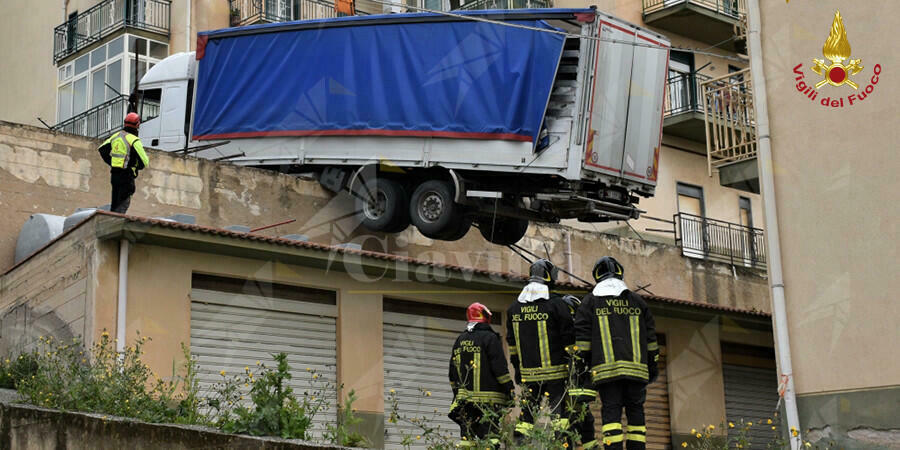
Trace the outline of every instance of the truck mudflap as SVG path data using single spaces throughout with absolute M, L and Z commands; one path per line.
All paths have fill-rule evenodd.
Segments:
M 593 66 L 594 80 L 588 108 L 583 168 L 588 171 L 614 176 L 637 183 L 655 186 L 658 173 L 659 146 L 661 141 L 663 104 L 666 74 L 668 69 L 669 43 L 662 37 L 606 16 L 600 16 L 598 23 L 598 35 L 602 41 L 597 43 Z

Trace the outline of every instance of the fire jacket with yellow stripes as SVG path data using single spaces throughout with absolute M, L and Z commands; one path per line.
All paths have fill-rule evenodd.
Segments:
M 465 331 L 457 338 L 453 347 L 449 368 L 449 379 L 454 395 L 452 410 L 461 402 L 503 404 L 507 403 L 514 388 L 503 351 L 500 337 L 487 323 L 478 323 Z
M 550 292 L 549 299 L 539 299 L 525 303 L 515 301 L 507 311 L 507 342 L 509 347 L 511 360 L 516 372 L 517 381 L 527 383 L 557 380 L 565 380 L 568 376 L 570 356 L 565 348 L 575 343 L 575 336 L 573 319 L 566 304 L 558 294 Z
M 590 292 L 584 299 L 576 314 L 575 324 L 576 332 L 576 346 L 580 355 L 588 365 L 593 385 L 622 379 L 629 379 L 648 383 L 651 372 L 657 372 L 657 364 L 659 352 L 655 330 L 654 319 L 644 299 L 639 295 L 625 289 L 615 295 L 598 296 Z

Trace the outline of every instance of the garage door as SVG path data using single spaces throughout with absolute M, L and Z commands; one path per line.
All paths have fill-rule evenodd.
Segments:
M 441 434 L 453 439 L 458 437 L 459 427 L 446 416 L 453 398 L 448 379 L 449 359 L 454 342 L 466 325 L 466 321 L 389 312 L 384 313 L 384 359 L 385 417 L 389 416 L 391 406 L 388 401 L 390 389 L 394 389 L 398 398 L 399 413 L 408 418 L 426 418 L 433 428 L 439 427 Z M 404 435 L 415 436 L 422 433 L 418 427 L 404 423 L 393 424 L 386 422 L 385 427 L 385 448 L 404 448 L 401 444 Z M 410 448 L 426 448 L 423 443 Z M 430 392 L 430 396 L 423 396 L 422 390 Z M 465 317 L 463 309 L 461 317 Z
M 309 297 L 320 302 L 301 301 L 304 296 L 301 288 L 294 288 L 290 299 L 199 289 L 195 287 L 191 293 L 191 353 L 197 357 L 199 364 L 199 379 L 201 395 L 210 395 L 213 384 L 223 381 L 219 371 L 224 370 L 229 376 L 243 373 L 246 367 L 254 368 L 258 361 L 270 367 L 276 367 L 272 354 L 283 352 L 288 355 L 292 378 L 289 384 L 299 396 L 314 386 L 325 390 L 329 407 L 313 418 L 314 435 L 321 435 L 326 423 L 335 423 L 336 377 L 336 307 L 331 293 L 331 304 L 321 302 L 322 291 L 311 291 Z M 307 368 L 319 373 L 321 377 L 314 381 Z
M 777 387 L 777 374 L 775 369 L 751 367 L 727 364 L 723 364 L 723 368 L 725 391 L 726 417 L 733 422 L 741 420 L 757 422 L 761 419 L 771 418 L 778 400 Z M 754 448 L 772 441 L 775 432 L 768 426 L 753 426 L 749 433 Z M 737 429 L 732 429 L 729 434 L 737 434 Z
M 666 358 L 665 335 L 658 335 L 658 340 L 660 347 L 660 357 L 658 362 L 660 373 L 657 381 L 648 387 L 645 405 L 645 417 L 647 429 L 647 449 L 658 450 L 667 450 L 672 448 L 671 443 Z M 595 418 L 596 436 L 602 436 L 601 428 L 602 424 L 600 413 L 600 404 L 599 400 L 592 405 L 592 411 Z M 623 423 L 627 422 L 623 415 Z

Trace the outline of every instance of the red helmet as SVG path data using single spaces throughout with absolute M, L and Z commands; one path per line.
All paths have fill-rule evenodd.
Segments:
M 127 114 L 124 120 L 124 123 L 126 126 L 129 125 L 136 127 L 140 125 L 140 116 L 136 113 L 132 112 Z
M 468 322 L 474 322 L 489 323 L 492 314 L 490 310 L 484 305 L 476 302 L 470 305 L 467 309 L 466 313 Z

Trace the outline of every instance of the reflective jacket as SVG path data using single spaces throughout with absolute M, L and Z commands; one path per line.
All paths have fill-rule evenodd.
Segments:
M 614 381 L 620 379 L 629 379 L 648 383 L 651 372 L 656 372 L 659 352 L 655 330 L 655 323 L 647 304 L 641 296 L 628 290 L 620 280 L 614 280 L 621 284 L 621 289 L 605 290 L 599 287 L 617 284 L 606 280 L 595 287 L 594 291 L 586 296 L 576 314 L 575 326 L 577 337 L 576 345 L 580 356 L 587 362 L 590 368 L 591 380 L 594 384 Z
M 454 400 L 451 410 L 460 402 L 504 404 L 510 400 L 509 395 L 514 388 L 503 351 L 500 337 L 487 323 L 478 323 L 460 334 L 453 346 L 449 369 L 449 381 L 454 394 Z
M 528 383 L 566 379 L 568 375 L 569 356 L 565 349 L 575 342 L 574 326 L 572 317 L 566 305 L 559 294 L 549 293 L 549 299 L 539 299 L 525 303 L 517 301 L 511 305 L 507 311 L 507 340 L 513 365 L 516 371 L 517 381 Z
M 144 149 L 139 137 L 127 131 L 123 130 L 110 136 L 98 149 L 98 151 L 105 162 L 110 165 L 112 174 L 123 173 L 128 173 L 136 178 L 138 171 L 146 168 L 149 164 L 149 160 Z

